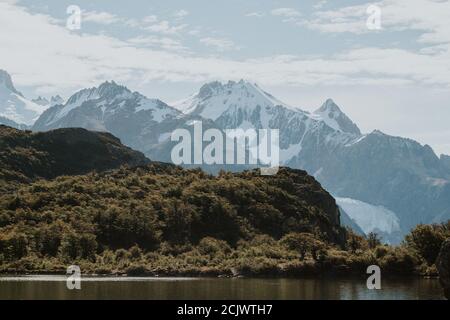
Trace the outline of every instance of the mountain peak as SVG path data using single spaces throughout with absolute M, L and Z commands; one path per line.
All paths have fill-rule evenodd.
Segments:
M 205 98 L 213 94 L 219 90 L 223 89 L 223 86 L 221 82 L 217 81 L 213 81 L 205 84 L 201 87 L 199 91 L 198 96 L 202 98 Z
M 98 87 L 98 92 L 100 96 L 104 97 L 109 96 L 114 96 L 120 94 L 127 93 L 131 93 L 131 92 L 127 87 L 120 85 L 119 85 L 114 81 L 108 82 L 110 81 L 107 81 L 103 83 Z
M 360 129 L 352 121 L 346 114 L 342 112 L 338 105 L 329 97 L 322 106 L 314 112 L 314 115 L 318 116 L 320 120 L 324 121 L 327 125 L 336 130 L 357 135 L 361 135 Z
M 238 80 L 240 81 L 236 81 L 230 80 L 225 83 L 218 81 L 214 81 L 204 84 L 200 89 L 198 95 L 201 98 L 206 98 L 212 95 L 217 94 L 224 92 L 227 92 L 239 90 L 244 90 L 248 91 L 257 90 L 261 91 L 261 90 L 256 83 L 252 83 L 249 81 L 242 79 Z
M 108 100 L 112 100 L 117 97 L 122 96 L 132 95 L 131 91 L 127 87 L 120 85 L 113 81 L 106 81 L 101 84 L 97 87 L 86 89 L 81 90 L 77 92 L 70 97 L 67 102 L 68 105 L 72 105 L 79 106 L 84 102 L 88 100 L 104 99 Z
M 39 96 L 35 99 L 34 99 L 31 101 L 41 106 L 47 107 L 51 107 L 57 105 L 63 104 L 64 102 L 64 100 L 58 95 L 54 96 L 53 95 L 50 99 L 50 102 L 47 98 L 40 96 Z
M 197 94 L 193 95 L 187 99 L 174 103 L 174 106 L 185 114 L 191 114 L 199 115 L 205 118 L 215 120 L 231 108 L 239 107 L 248 111 L 253 110 L 258 107 L 262 108 L 279 106 L 283 106 L 291 109 L 295 109 L 280 101 L 268 93 L 262 90 L 257 84 L 242 79 L 236 82 L 231 80 L 224 83 L 217 81 L 210 82 L 202 86 Z
M 0 86 L 3 86 L 13 92 L 21 96 L 23 96 L 20 92 L 16 90 L 13 84 L 12 79 L 10 75 L 7 71 L 0 69 Z
M 44 97 L 40 96 L 38 96 L 38 98 L 32 100 L 32 102 L 33 102 L 39 105 L 44 106 L 48 106 L 50 102 Z
M 318 111 L 321 112 L 327 111 L 332 112 L 337 112 L 342 113 L 341 109 L 339 107 L 334 101 L 333 99 L 329 98 L 323 104 L 316 112 Z
M 64 99 L 59 95 L 55 95 L 57 96 L 52 96 L 50 100 L 50 105 L 52 106 L 62 104 L 64 103 Z

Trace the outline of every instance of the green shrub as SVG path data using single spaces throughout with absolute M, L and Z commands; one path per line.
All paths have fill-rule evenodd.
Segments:
M 426 261 L 429 266 L 435 263 L 440 250 L 442 244 L 445 239 L 444 231 L 442 227 L 438 225 L 417 225 L 406 237 L 406 242 L 411 248 L 415 249 L 422 258 Z

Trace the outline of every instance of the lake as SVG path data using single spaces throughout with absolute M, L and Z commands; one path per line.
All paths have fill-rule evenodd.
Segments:
M 368 290 L 364 279 L 297 279 L 221 278 L 183 278 L 127 277 L 82 277 L 81 290 L 67 290 L 65 276 L 35 276 L 7 277 L 1 276 L 0 281 L 0 299 L 365 299 L 443 299 L 442 290 L 437 279 L 382 279 L 382 288 L 378 290 Z

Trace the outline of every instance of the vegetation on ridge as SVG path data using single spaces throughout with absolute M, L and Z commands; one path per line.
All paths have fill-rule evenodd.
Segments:
M 65 272 L 67 265 L 80 264 L 83 273 L 167 275 L 267 275 L 364 274 L 368 265 L 378 264 L 385 273 L 406 275 L 418 273 L 435 274 L 435 262 L 443 241 L 450 236 L 450 222 L 439 225 L 418 225 L 406 238 L 402 246 L 394 247 L 381 244 L 376 234 L 370 234 L 366 239 L 340 227 L 339 211 L 333 198 L 305 171 L 282 168 L 276 176 L 261 176 L 258 171 L 209 175 L 200 170 L 187 170 L 172 165 L 153 163 L 131 168 L 122 165 L 139 165 L 149 161 L 141 154 L 123 146 L 112 135 L 77 129 L 66 129 L 43 133 L 31 133 L 0 126 L 0 163 L 2 167 L 0 177 L 0 273 L 30 273 Z
M 86 273 L 118 274 L 189 275 L 300 275 L 324 273 L 363 274 L 369 264 L 379 264 L 385 272 L 401 274 L 424 272 L 433 273 L 434 250 L 444 238 L 449 236 L 449 225 L 419 226 L 408 236 L 404 245 L 395 248 L 380 244 L 375 235 L 366 239 L 343 229 L 334 221 L 337 217 L 334 201 L 313 178 L 301 171 L 284 168 L 274 177 L 262 177 L 255 171 L 236 174 L 222 173 L 215 177 L 198 170 L 186 170 L 172 166 L 153 164 L 147 166 L 131 169 L 125 167 L 105 173 L 91 173 L 80 176 L 63 176 L 50 181 L 43 180 L 20 187 L 14 194 L 3 194 L 0 199 L 0 272 L 64 272 L 68 264 L 79 264 Z

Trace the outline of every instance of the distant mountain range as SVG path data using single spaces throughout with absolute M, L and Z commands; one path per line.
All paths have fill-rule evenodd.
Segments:
M 173 145 L 170 139 L 171 132 L 178 128 L 189 127 L 193 120 L 202 120 L 204 126 L 221 129 L 248 128 L 271 128 L 280 130 L 280 158 L 283 165 L 307 171 L 318 179 L 324 187 L 337 197 L 358 201 L 358 213 L 367 210 L 362 216 L 344 208 L 348 215 L 363 230 L 375 230 L 383 234 L 386 240 L 395 241 L 398 233 L 403 234 L 418 223 L 430 223 L 450 219 L 450 157 L 443 155 L 439 158 L 428 145 L 422 145 L 410 139 L 391 136 L 377 130 L 364 135 L 355 123 L 329 98 L 319 109 L 312 113 L 287 105 L 263 90 L 257 85 L 242 80 L 238 82 L 230 81 L 226 83 L 214 82 L 206 84 L 195 94 L 171 106 L 157 99 L 150 99 L 113 82 L 105 82 L 96 88 L 84 89 L 74 94 L 64 103 L 51 106 L 35 121 L 32 130 L 39 131 L 68 127 L 80 127 L 92 130 L 111 132 L 125 144 L 144 153 L 153 160 L 170 162 L 170 151 Z M 364 215 L 379 215 L 381 221 L 362 219 Z M 0 115 L 8 118 L 5 106 L 0 103 Z M 16 113 L 28 109 L 17 106 Z M 207 170 L 212 171 L 207 165 L 202 167 Z M 389 234 L 396 234 L 391 240 Z M 393 225 L 393 221 L 398 221 L 398 225 Z
M 58 95 L 54 96 L 52 96 L 49 100 L 44 97 L 39 96 L 38 98 L 32 100 L 32 102 L 36 103 L 37 104 L 48 108 L 54 106 L 54 105 L 63 104 L 64 102 L 63 98 Z

